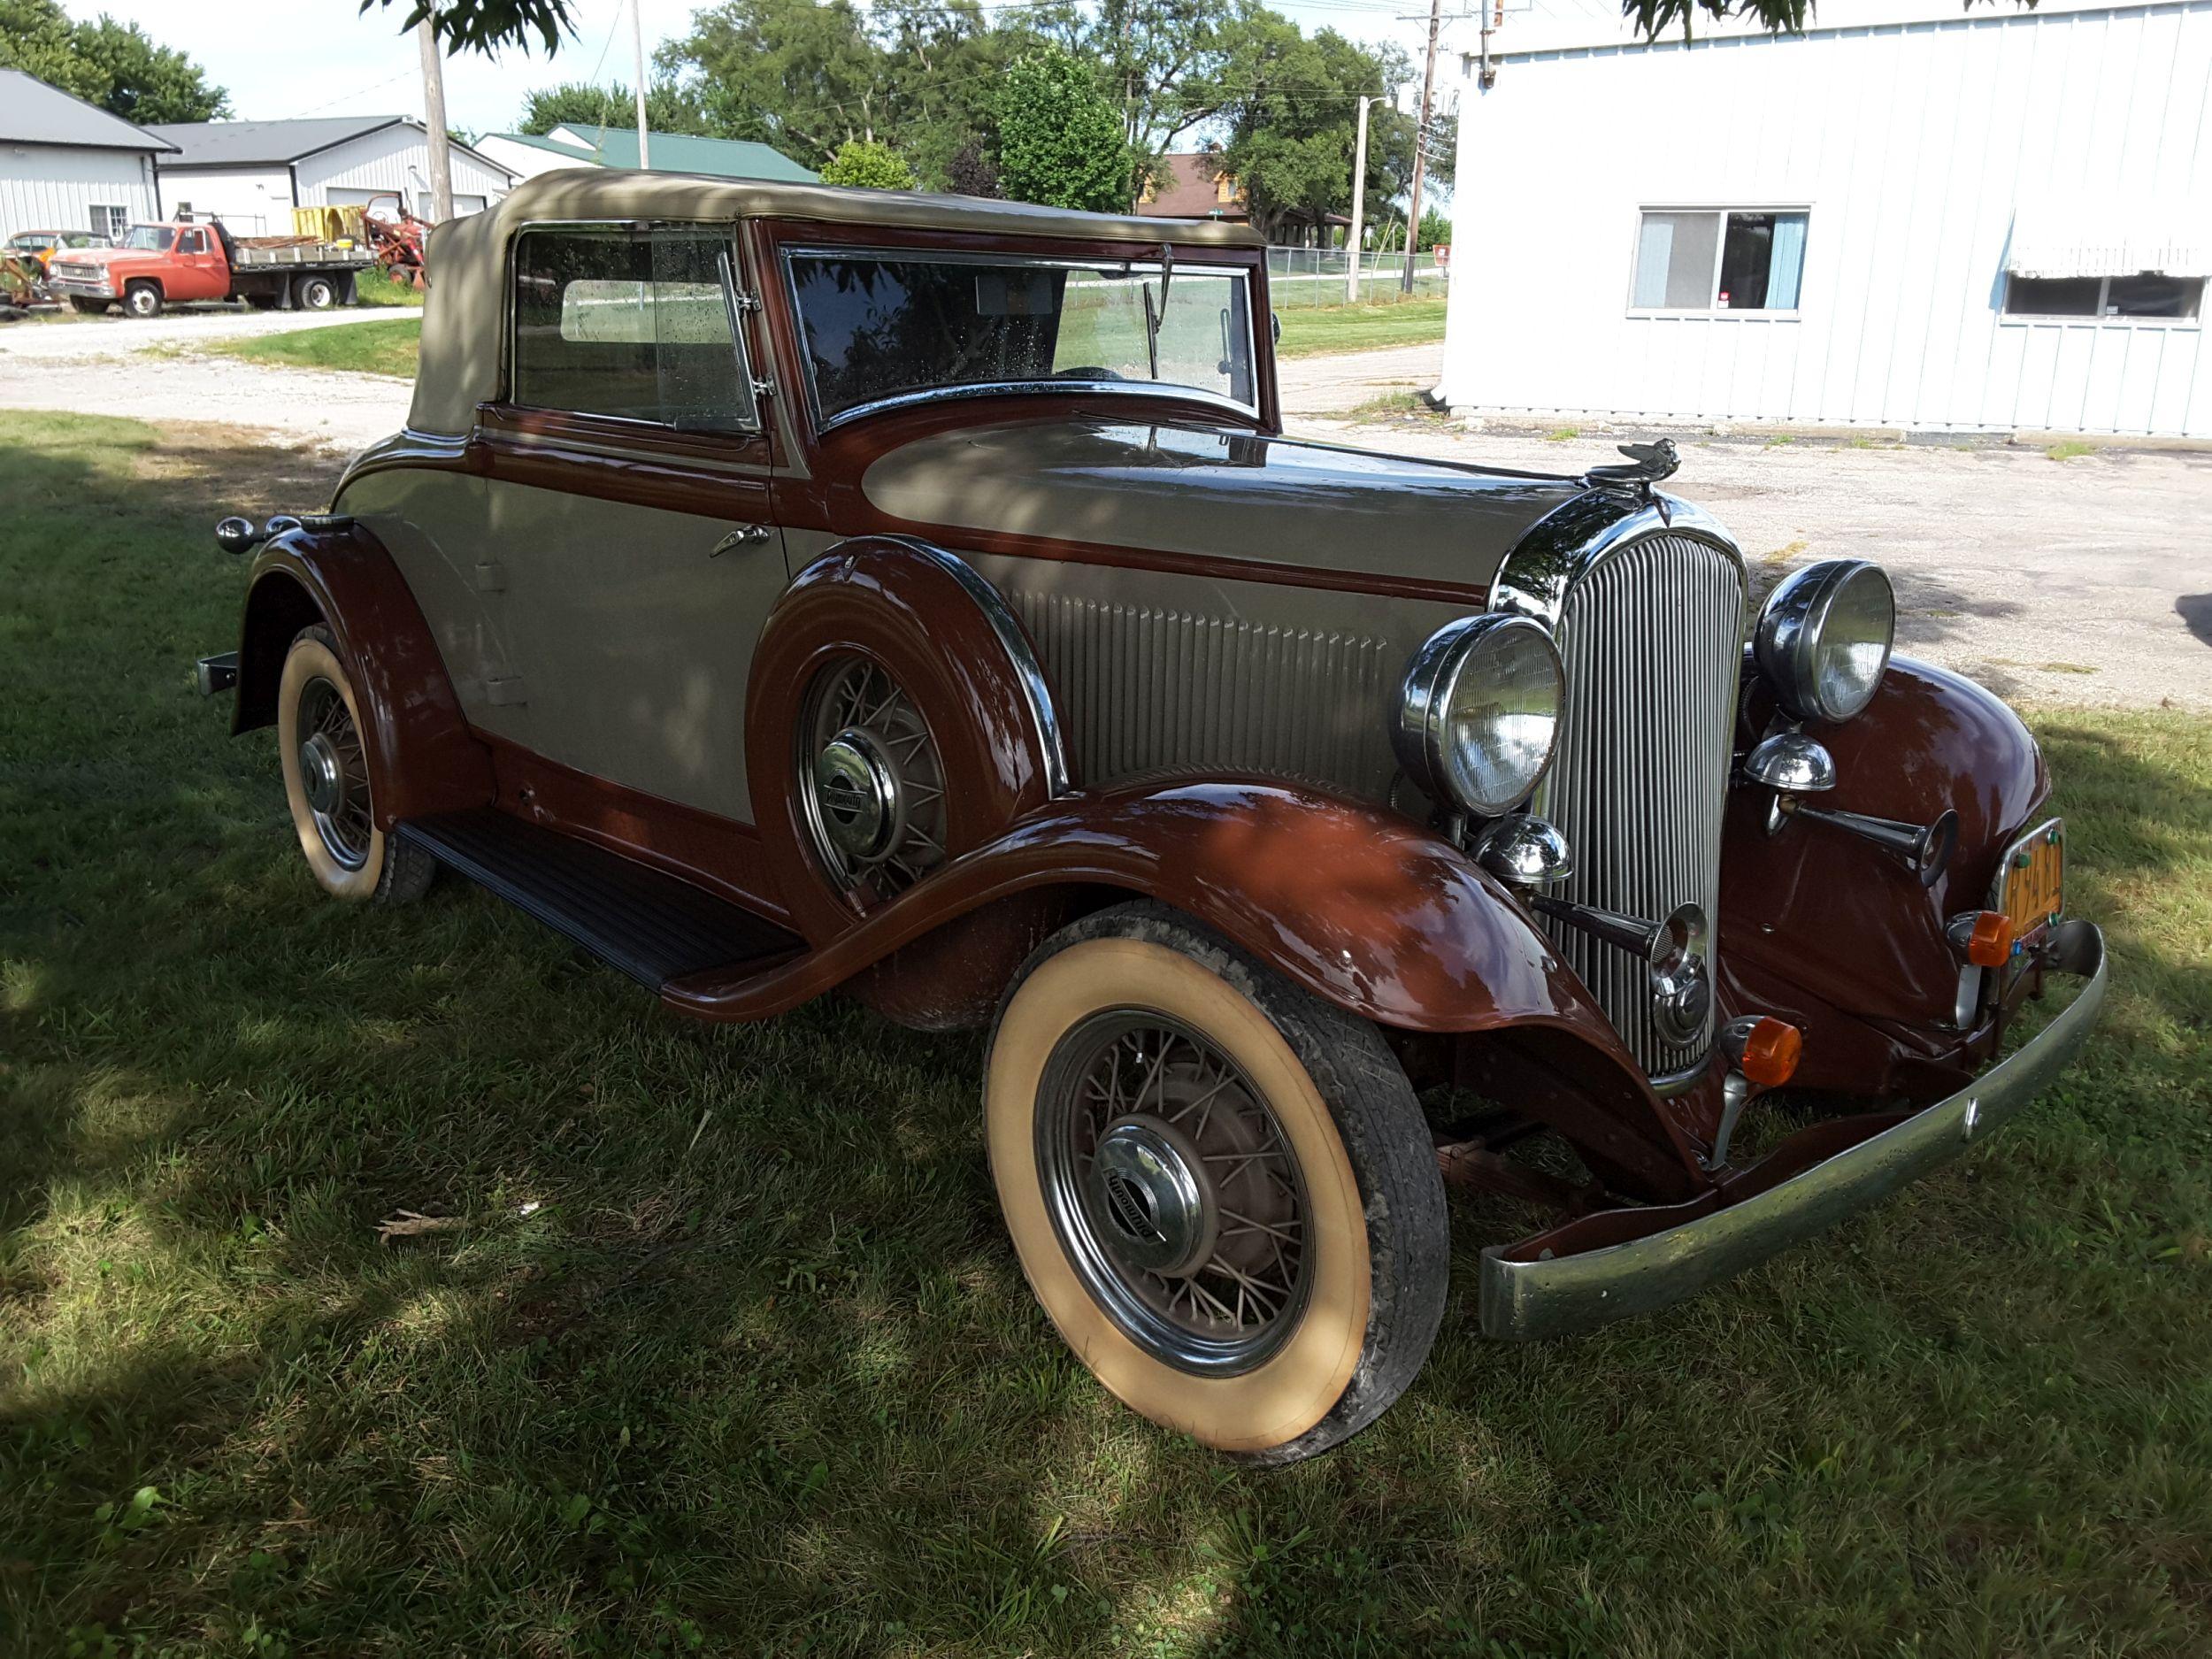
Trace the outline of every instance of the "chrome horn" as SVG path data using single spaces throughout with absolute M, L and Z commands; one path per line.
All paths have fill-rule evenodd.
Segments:
M 1811 807 L 1796 797 L 1778 796 L 1777 808 L 1786 818 L 1807 819 L 1866 840 L 1898 857 L 1924 887 L 1932 887 L 1947 867 L 1960 838 L 1957 811 L 1947 809 L 1925 826 L 1840 810 Z

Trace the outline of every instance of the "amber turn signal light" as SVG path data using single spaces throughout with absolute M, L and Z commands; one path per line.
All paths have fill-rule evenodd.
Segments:
M 1976 914 L 1966 936 L 1964 952 L 1967 961 L 1973 965 L 1985 968 L 2001 967 L 2008 960 L 2014 939 L 2014 927 L 2009 917 L 2000 911 L 1985 910 Z
M 1795 1071 L 1801 1054 L 1802 1034 L 1797 1027 L 1776 1018 L 1763 1017 L 1757 1020 L 1745 1039 L 1738 1068 L 1749 1081 L 1763 1087 L 1776 1087 L 1786 1083 Z

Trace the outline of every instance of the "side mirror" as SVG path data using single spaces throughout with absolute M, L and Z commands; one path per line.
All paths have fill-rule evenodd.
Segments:
M 214 528 L 215 540 L 221 550 L 233 555 L 242 555 L 251 550 L 263 538 L 251 521 L 244 517 L 230 516 L 219 520 Z

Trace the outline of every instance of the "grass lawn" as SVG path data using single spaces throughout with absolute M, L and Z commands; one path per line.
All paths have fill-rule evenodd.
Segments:
M 421 321 L 412 317 L 373 319 L 272 334 L 240 341 L 210 342 L 201 349 L 284 367 L 349 371 L 412 379 L 417 373 Z
M 978 1125 L 979 1039 L 906 1034 L 833 999 L 756 1027 L 689 1025 L 472 887 L 445 881 L 412 910 L 374 912 L 319 901 L 292 842 L 269 735 L 230 741 L 227 704 L 191 695 L 189 659 L 233 641 L 244 572 L 206 534 L 218 512 L 321 505 L 327 464 L 117 420 L 0 414 L 0 1652 L 155 1655 L 2203 1655 L 2212 1629 L 2212 724 L 2172 714 L 2051 716 L 2039 721 L 2071 826 L 2073 900 L 2111 930 L 2116 983 L 2090 1057 L 2005 1135 L 1882 1209 L 1687 1307 L 1569 1346 L 1505 1348 L 1473 1336 L 1472 1268 L 1498 1217 L 1461 1218 L 1455 1303 L 1425 1377 L 1379 1427 L 1318 1463 L 1253 1473 L 1194 1449 L 1119 1409 L 1064 1352 L 1029 1298 L 996 1217 Z M 464 1219 L 457 1230 L 383 1245 L 373 1225 L 403 1209 Z
M 1445 332 L 1446 300 L 1417 298 L 1397 303 L 1280 311 L 1281 335 L 1277 346 L 1278 356 L 1286 358 L 1374 349 L 1441 341 Z

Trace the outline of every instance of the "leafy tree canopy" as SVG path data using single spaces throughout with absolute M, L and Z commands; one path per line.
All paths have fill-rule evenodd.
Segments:
M 821 180 L 826 184 L 853 188 L 893 190 L 913 189 L 917 181 L 910 166 L 889 145 L 868 141 L 849 141 L 840 146 L 836 153 L 820 171 Z
M 1376 98 L 1369 111 L 1365 212 L 1377 220 L 1411 180 L 1414 120 L 1394 108 L 1386 95 L 1411 76 L 1410 64 L 1394 46 L 1373 50 L 1325 28 L 1309 39 L 1286 19 L 1264 12 L 1250 22 L 1226 76 L 1230 88 L 1222 111 L 1230 129 L 1221 164 L 1239 179 L 1255 225 L 1275 241 L 1302 227 L 1320 227 L 1327 214 L 1345 212 L 1350 202 L 1360 97 Z
M 1047 47 L 1018 59 L 1008 69 L 997 107 L 1000 185 L 1010 199 L 1080 211 L 1125 211 L 1128 205 L 1131 174 L 1121 119 L 1102 95 L 1089 66 L 1060 47 Z
M 204 71 L 180 50 L 158 46 L 136 26 L 119 24 L 104 13 L 94 22 L 73 23 L 56 0 L 0 0 L 0 66 L 18 68 L 126 119 L 137 123 L 195 122 L 218 119 L 230 112 L 226 91 L 207 82 Z
M 634 119 L 634 91 L 619 85 L 595 86 L 573 81 L 530 94 L 515 131 L 539 137 L 563 125 L 592 127 L 626 125 Z M 664 76 L 648 88 L 647 118 L 650 129 L 672 133 L 710 134 L 699 100 L 687 88 Z

